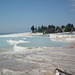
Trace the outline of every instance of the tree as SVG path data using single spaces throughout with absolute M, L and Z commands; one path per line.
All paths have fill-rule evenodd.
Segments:
M 48 25 L 48 29 L 50 29 L 50 27 L 52 26 Z
M 42 26 L 41 28 L 42 32 L 46 32 L 44 31 L 48 29 L 47 28 L 46 26 Z
M 55 27 L 56 26 L 52 25 L 51 24 L 50 29 L 55 29 Z
M 37 30 L 39 32 L 41 32 L 41 28 L 39 26 Z
M 63 29 L 66 27 L 63 25 L 60 27 Z
M 44 33 L 46 29 L 47 31 L 47 27 L 42 25 L 40 28 L 39 26 L 37 31 L 39 32 L 43 32 Z
M 60 32 L 65 32 L 63 31 L 67 32 L 71 31 L 69 32 L 75 31 L 75 29 L 73 25 L 74 24 L 67 24 L 66 26 L 62 25 L 60 28 L 59 26 L 55 27 L 54 25 L 48 25 L 47 27 L 42 25 L 41 27 L 39 26 L 38 28 L 34 28 L 34 26 L 31 27 L 31 29 L 33 33 L 36 32 L 51 33 Z
M 31 28 L 31 29 L 34 34 L 34 32 L 35 29 L 33 25 Z
M 73 24 L 67 24 L 65 28 L 65 32 L 69 32 L 73 31 L 74 27 Z

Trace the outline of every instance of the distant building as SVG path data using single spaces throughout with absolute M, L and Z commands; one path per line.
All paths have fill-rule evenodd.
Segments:
M 62 32 L 63 31 L 60 27 L 59 29 L 58 27 L 57 32 Z

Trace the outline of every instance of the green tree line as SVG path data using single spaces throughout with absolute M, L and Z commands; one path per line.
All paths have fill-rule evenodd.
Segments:
M 73 24 L 67 24 L 66 26 L 64 25 L 60 26 L 62 27 L 52 25 L 44 26 L 43 25 L 35 28 L 34 25 L 31 27 L 31 29 L 33 33 L 36 32 L 48 33 L 52 33 L 65 32 L 70 32 L 75 31 L 75 28 Z

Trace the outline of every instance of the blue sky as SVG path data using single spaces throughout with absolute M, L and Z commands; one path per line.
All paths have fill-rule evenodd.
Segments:
M 47 26 L 52 24 L 56 26 L 66 25 L 66 24 L 70 23 L 74 24 L 75 27 L 75 0 L 0 0 L 0 33 L 6 33 L 10 32 L 8 33 L 15 32 L 23 32 L 30 31 L 31 26 L 34 25 L 36 27 L 40 26 L 42 25 Z

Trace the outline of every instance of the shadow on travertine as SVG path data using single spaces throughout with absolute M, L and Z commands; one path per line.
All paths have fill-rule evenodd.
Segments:
M 55 73 L 56 71 L 56 75 L 73 75 L 71 74 L 66 72 L 60 69 L 56 68 Z

